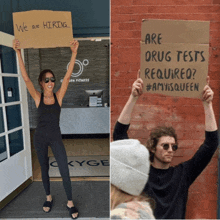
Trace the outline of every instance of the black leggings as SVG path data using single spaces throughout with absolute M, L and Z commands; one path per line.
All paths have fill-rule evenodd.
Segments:
M 63 184 L 67 197 L 68 200 L 72 200 L 72 190 L 69 172 L 68 166 L 67 157 L 64 145 L 63 146 L 62 138 L 60 132 L 45 132 L 41 131 L 35 133 L 34 142 L 35 149 L 37 153 L 38 158 L 41 168 L 42 175 L 42 179 L 46 195 L 50 195 L 50 184 L 48 170 L 49 172 L 48 146 L 52 147 L 51 148 L 59 168 L 59 170 L 63 180 Z

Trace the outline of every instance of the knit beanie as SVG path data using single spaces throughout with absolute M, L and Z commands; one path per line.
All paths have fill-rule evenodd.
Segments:
M 110 162 L 111 180 L 110 178 L 111 183 L 123 191 L 131 195 L 136 195 L 136 196 L 141 194 L 148 180 L 149 175 L 150 163 L 149 153 L 148 149 L 137 140 L 131 139 L 126 139 L 124 140 L 115 141 L 110 144 Z

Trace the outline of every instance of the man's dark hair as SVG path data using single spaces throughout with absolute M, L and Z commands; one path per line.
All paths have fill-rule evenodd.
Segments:
M 177 136 L 173 127 L 161 126 L 157 126 L 159 127 L 154 128 L 151 132 L 149 139 L 148 139 L 146 147 L 147 147 L 150 153 L 150 161 L 153 162 L 154 158 L 154 153 L 150 151 L 153 149 L 157 150 L 156 149 L 156 146 L 159 140 L 162 136 L 169 136 L 174 138 L 177 145 Z

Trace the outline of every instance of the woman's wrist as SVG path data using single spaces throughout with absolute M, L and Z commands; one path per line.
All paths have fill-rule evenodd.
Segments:
M 18 49 L 16 50 L 15 51 L 18 56 L 21 56 L 21 51 L 22 50 Z

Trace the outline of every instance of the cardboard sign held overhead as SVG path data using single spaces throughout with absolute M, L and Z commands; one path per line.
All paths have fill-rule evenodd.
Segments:
M 144 82 L 144 92 L 163 94 L 163 95 L 178 96 L 194 98 L 200 98 L 204 87 L 206 84 L 206 79 L 208 72 L 209 46 L 209 22 L 193 21 L 158 20 L 143 20 L 142 24 L 141 59 L 141 77 Z
M 40 48 L 61 47 L 70 47 L 70 41 L 73 40 L 72 21 L 71 12 L 64 11 L 62 12 L 58 11 L 38 10 L 32 10 L 34 11 L 19 12 L 13 13 L 13 18 L 14 32 L 15 38 L 20 41 L 20 48 Z

